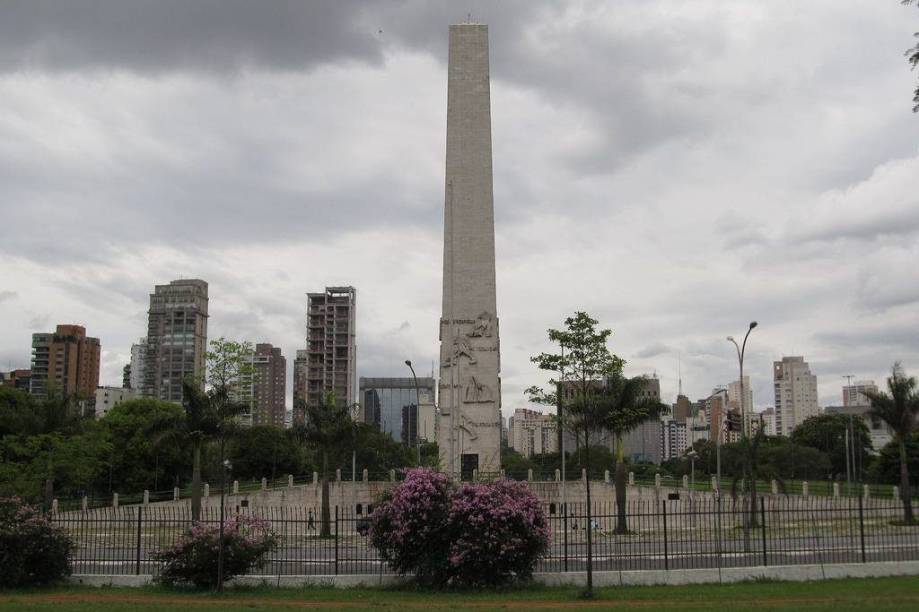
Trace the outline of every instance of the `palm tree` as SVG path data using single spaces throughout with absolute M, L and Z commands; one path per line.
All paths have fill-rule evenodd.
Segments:
M 629 378 L 617 373 L 607 378 L 605 386 L 595 399 L 597 424 L 615 436 L 616 449 L 615 490 L 617 509 L 617 519 L 616 534 L 627 534 L 626 501 L 627 495 L 623 437 L 644 423 L 668 411 L 668 407 L 660 402 L 656 397 L 645 394 L 648 384 L 648 378 L 643 376 Z
M 329 455 L 352 441 L 354 433 L 354 425 L 347 407 L 339 405 L 333 393 L 327 393 L 321 405 L 307 404 L 301 408 L 305 414 L 304 424 L 297 427 L 297 436 L 316 449 L 321 458 L 321 492 L 320 537 L 331 537 L 330 519 L 329 482 Z
M 183 407 L 185 411 L 185 417 L 181 422 L 178 429 L 160 433 L 159 438 L 177 438 L 187 440 L 192 444 L 193 454 L 191 493 L 192 520 L 196 521 L 200 520 L 202 491 L 201 482 L 201 456 L 204 445 L 210 440 L 218 440 L 222 443 L 232 431 L 236 416 L 245 411 L 247 406 L 232 400 L 226 387 L 221 387 L 205 392 L 196 381 L 187 378 L 183 383 Z
M 908 438 L 916 428 L 917 415 L 919 415 L 919 395 L 916 390 L 917 382 L 916 377 L 907 377 L 898 361 L 892 368 L 892 374 L 887 380 L 889 393 L 879 392 L 865 392 L 871 404 L 870 415 L 885 422 L 892 431 L 899 448 L 900 462 L 900 490 L 904 511 L 904 524 L 911 524 L 915 522 L 912 509 L 906 446 Z

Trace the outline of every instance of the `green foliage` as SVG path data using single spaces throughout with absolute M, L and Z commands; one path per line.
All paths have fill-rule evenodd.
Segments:
M 14 588 L 43 585 L 60 581 L 71 573 L 70 556 L 74 548 L 73 542 L 64 530 L 53 525 L 46 515 L 42 514 L 36 509 L 25 504 L 19 498 L 0 498 L 0 588 Z
M 846 433 L 850 425 L 849 415 L 827 413 L 811 417 L 807 419 L 792 431 L 791 440 L 798 445 L 815 449 L 825 454 L 829 462 L 829 468 L 823 475 L 831 472 L 836 478 L 845 477 L 847 464 L 846 455 Z M 859 457 L 865 457 L 870 455 L 873 449 L 868 429 L 864 422 L 861 418 L 852 418 L 851 422 L 854 427 L 854 439 L 849 442 L 854 445 Z
M 230 388 L 243 378 L 252 374 L 253 368 L 251 357 L 253 353 L 251 342 L 237 342 L 221 337 L 210 341 L 210 350 L 206 352 L 207 372 L 207 383 L 214 388 Z
M 536 463 L 510 447 L 502 446 L 501 451 L 501 465 L 507 477 L 517 479 L 526 479 L 529 469 L 537 470 Z
M 896 485 L 900 485 L 900 450 L 899 445 L 895 440 L 881 448 L 877 461 L 871 467 L 871 479 L 876 482 Z M 907 469 L 910 476 L 912 486 L 919 486 L 919 430 L 912 433 L 905 443 L 907 458 Z
M 170 488 L 181 481 L 187 479 L 191 456 L 189 450 L 162 438 L 162 432 L 174 432 L 182 430 L 185 413 L 180 405 L 149 398 L 139 398 L 122 402 L 107 413 L 99 424 L 108 432 L 111 443 L 111 466 L 110 478 L 117 491 L 132 492 Z
M 919 43 L 907 50 L 906 53 L 911 69 L 915 69 L 919 64 Z M 919 113 L 919 87 L 915 89 L 913 101 L 914 102 L 913 113 Z M 914 0 L 901 0 L 902 5 L 909 5 L 913 4 Z M 919 38 L 919 31 L 913 35 L 917 38 Z M 919 7 L 919 2 L 916 2 L 917 7 Z
M 265 478 L 274 479 L 289 474 L 297 474 L 310 471 L 305 464 L 302 450 L 297 440 L 289 431 L 275 427 L 265 426 L 254 427 L 241 429 L 233 435 L 227 446 L 227 456 L 232 462 L 234 477 L 241 480 Z

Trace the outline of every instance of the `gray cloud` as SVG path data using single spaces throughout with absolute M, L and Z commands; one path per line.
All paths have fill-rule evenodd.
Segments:
M 7 301 L 16 299 L 18 297 L 18 293 L 15 291 L 5 290 L 0 292 L 0 303 Z
M 154 284 L 189 275 L 211 282 L 210 333 L 280 344 L 290 360 L 303 342 L 305 293 L 331 283 L 357 285 L 360 375 L 403 375 L 406 357 L 424 365 L 437 356 L 446 74 L 447 24 L 466 18 L 490 23 L 499 307 L 501 319 L 504 409 L 523 405 L 522 389 L 545 380 L 527 358 L 548 348 L 544 331 L 583 308 L 615 331 L 610 348 L 629 359 L 630 373 L 659 372 L 665 396 L 677 391 L 677 354 L 682 355 L 683 389 L 694 398 L 736 378 L 736 358 L 723 336 L 740 333 L 752 317 L 762 324 L 751 338 L 748 366 L 758 406 L 771 404 L 771 362 L 785 354 L 805 354 L 821 379 L 821 398 L 837 394 L 840 373 L 882 377 L 895 357 L 914 370 L 919 366 L 914 326 L 919 314 L 918 284 L 919 125 L 908 111 L 909 74 L 900 47 L 915 28 L 904 22 L 902 8 L 817 0 L 790 10 L 782 4 L 635 2 L 353 2 L 297 3 L 7 2 L 0 29 L 0 209 L 4 221 L 0 255 L 5 287 L 19 297 L 0 301 L 0 320 L 30 323 L 0 329 L 0 355 L 27 364 L 30 333 L 60 322 L 83 322 L 107 349 L 102 381 L 117 382 L 131 341 L 143 333 L 147 296 Z

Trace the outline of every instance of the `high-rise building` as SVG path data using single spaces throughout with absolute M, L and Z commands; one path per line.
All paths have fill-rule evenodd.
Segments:
M 557 427 L 556 420 L 554 415 L 523 408 L 518 408 L 510 418 L 509 425 L 509 442 L 513 443 L 514 450 L 527 457 L 539 454 L 553 453 L 558 451 L 556 431 Z
M 293 407 L 291 413 L 291 420 L 292 424 L 303 424 L 305 420 L 305 416 L 304 409 L 307 398 L 307 379 L 309 359 L 309 354 L 306 349 L 297 350 L 293 366 Z
M 672 405 L 672 414 L 675 421 L 684 422 L 692 415 L 693 409 L 692 404 L 687 396 L 681 394 L 677 396 L 676 402 Z
M 365 423 L 373 425 L 392 436 L 394 440 L 401 441 L 408 446 L 414 446 L 418 436 L 425 441 L 435 441 L 434 399 L 435 381 L 431 377 L 418 377 L 418 400 L 414 380 L 410 377 L 360 377 L 359 384 L 362 413 L 359 417 Z
M 131 364 L 130 363 L 123 365 L 122 374 L 122 388 L 127 389 L 131 389 Z
M 30 390 L 31 370 L 27 369 L 15 369 L 8 372 L 0 372 L 0 386 L 8 387 L 27 392 Z
M 142 389 L 144 385 L 146 363 L 147 347 L 147 338 L 143 337 L 131 346 L 131 353 L 130 372 L 129 387 L 136 390 Z
M 870 414 L 870 405 L 863 405 L 854 404 L 846 406 L 827 406 L 824 411 L 829 414 L 837 414 L 848 415 L 853 418 L 861 419 L 868 429 L 874 452 L 878 452 L 893 439 L 893 432 L 885 422 L 878 418 Z
M 350 286 L 326 287 L 325 292 L 308 294 L 307 352 L 308 357 L 306 400 L 310 406 L 321 406 L 326 394 L 333 393 L 338 404 L 349 408 L 355 404 L 356 370 L 356 289 Z
M 661 448 L 662 426 L 660 418 L 655 417 L 646 421 L 623 436 L 623 447 L 624 455 L 636 461 L 645 461 L 659 464 L 661 460 Z M 660 380 L 655 376 L 647 378 L 640 395 L 642 399 L 660 402 Z M 609 436 L 611 449 L 615 449 L 615 441 L 614 436 Z
M 776 435 L 789 436 L 794 428 L 808 418 L 819 414 L 817 390 L 817 377 L 810 372 L 808 364 L 802 356 L 784 356 L 781 361 L 774 362 L 775 421 Z
M 741 385 L 740 380 L 729 383 L 727 390 L 728 394 L 728 406 L 730 410 L 737 411 L 744 416 L 746 432 L 752 432 L 751 425 L 753 418 L 753 411 L 754 407 L 753 400 L 753 392 L 749 376 L 743 376 L 743 393 L 744 397 L 742 405 L 740 399 L 740 389 Z
M 873 380 L 861 380 L 849 385 L 843 385 L 843 406 L 847 407 L 852 406 L 870 406 L 870 402 L 866 393 L 878 393 L 878 387 Z
M 254 353 L 251 357 L 253 369 L 252 378 L 252 407 L 251 416 L 253 425 L 267 425 L 279 427 L 284 427 L 286 404 L 286 359 L 279 348 L 267 343 L 261 343 L 256 345 Z
M 682 457 L 688 447 L 688 423 L 686 419 L 679 420 L 669 415 L 664 415 L 661 419 L 661 460 L 667 460 Z
M 143 377 L 142 394 L 166 401 L 181 402 L 183 397 L 182 382 L 188 378 L 203 386 L 206 366 L 208 303 L 208 283 L 198 279 L 183 279 L 173 281 L 166 285 L 157 285 L 150 297 L 150 304 L 148 312 L 148 329 Z
M 40 398 L 46 397 L 51 387 L 63 395 L 76 397 L 84 402 L 84 408 L 90 408 L 95 398 L 95 391 L 99 381 L 101 346 L 99 339 L 86 336 L 85 327 L 77 325 L 58 325 L 54 333 L 37 333 L 32 335 L 32 361 L 30 385 L 31 394 Z
M 762 422 L 765 433 L 768 436 L 776 436 L 775 417 L 775 407 L 768 407 L 758 415 Z
M 474 473 L 497 474 L 500 469 L 501 406 L 499 322 L 496 304 L 495 247 L 491 130 L 488 27 L 484 24 L 464 23 L 449 27 L 444 225 L 442 314 L 439 323 L 440 369 L 438 442 L 441 466 L 452 479 L 470 479 Z

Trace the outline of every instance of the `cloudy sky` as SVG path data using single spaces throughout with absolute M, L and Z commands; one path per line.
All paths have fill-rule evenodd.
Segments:
M 741 335 L 752 319 L 760 321 L 749 342 L 748 365 L 758 409 L 771 404 L 771 361 L 802 353 L 819 379 L 821 405 L 840 403 L 842 375 L 881 380 L 895 359 L 919 375 L 919 116 L 910 113 L 915 77 L 902 55 L 919 26 L 919 12 L 894 0 L 696 0 L 437 2 L 86 1 L 0 0 L 0 368 L 28 366 L 31 334 L 67 322 L 83 324 L 103 342 L 102 384 L 119 384 L 132 341 L 145 332 L 146 307 L 153 285 L 186 276 L 210 282 L 210 334 L 280 344 L 289 359 L 304 344 L 306 293 L 333 283 L 358 287 L 359 376 L 407 375 L 403 360 L 411 357 L 425 374 L 436 358 L 440 299 L 445 131 L 447 26 L 471 17 L 490 24 L 498 291 L 505 414 L 525 404 L 521 389 L 544 380 L 528 357 L 548 348 L 545 331 L 579 308 L 614 330 L 610 348 L 628 360 L 629 373 L 657 373 L 666 397 L 676 395 L 678 359 L 685 389 L 694 400 L 736 377 L 736 359 L 725 335 Z

